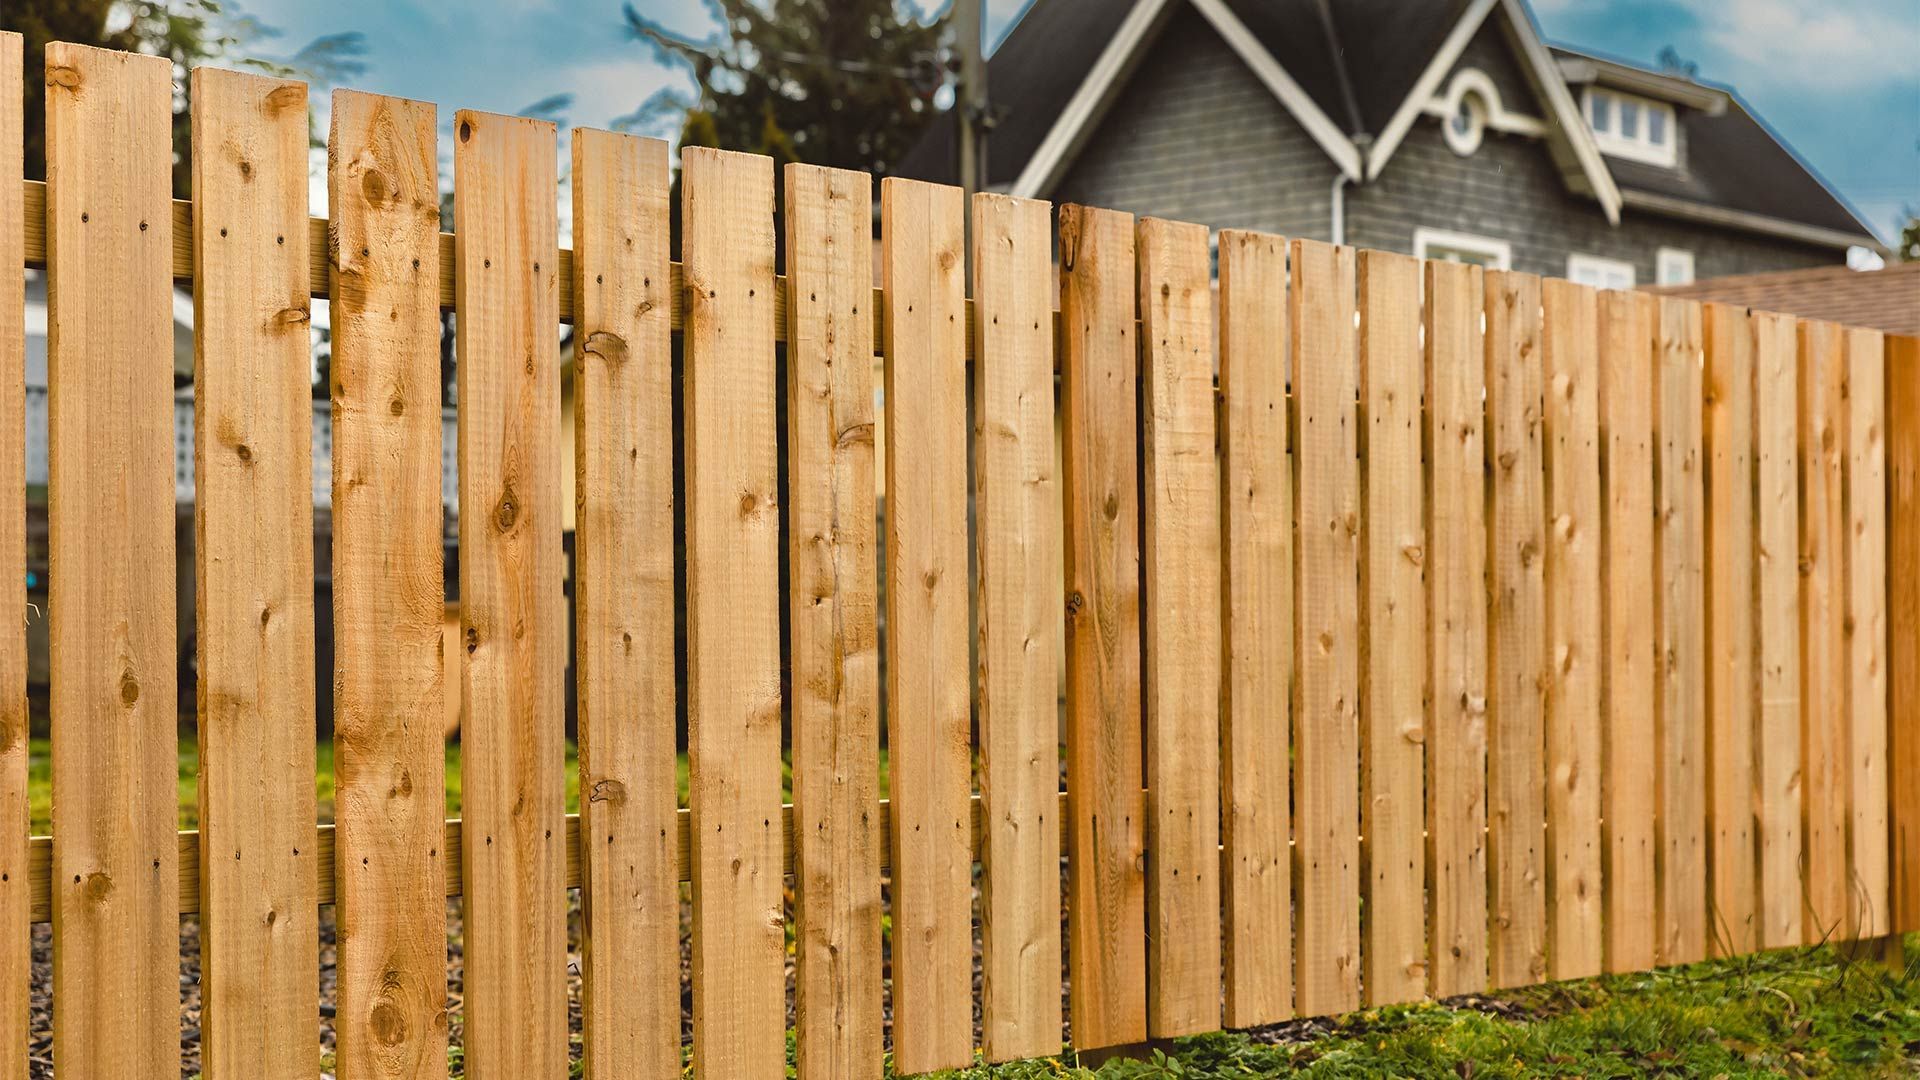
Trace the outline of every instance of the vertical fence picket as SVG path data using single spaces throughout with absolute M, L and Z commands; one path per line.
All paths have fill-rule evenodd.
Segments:
M 1221 640 L 1220 492 L 1215 450 L 1210 274 L 1206 227 L 1145 218 L 1137 230 L 1142 349 L 1143 479 L 1148 811 L 1145 840 L 1151 856 L 1147 883 L 1148 1027 L 1153 1038 L 1165 1038 L 1217 1030 L 1221 1022 L 1221 957 L 1219 815 Z
M 1300 892 L 1295 981 L 1300 1012 L 1311 1016 L 1343 1012 L 1359 1006 L 1360 914 L 1358 693 L 1359 689 L 1359 607 L 1358 590 L 1360 482 L 1357 458 L 1357 361 L 1354 325 L 1355 267 L 1352 249 L 1295 239 L 1290 293 L 1292 386 L 1298 402 L 1297 458 L 1298 521 L 1296 630 L 1298 677 L 1296 694 L 1295 771 L 1296 870 L 1306 885 Z
M 442 657 L 443 575 L 442 436 L 438 236 L 439 220 L 435 107 L 417 102 L 337 90 L 332 99 L 329 151 L 333 577 L 335 652 L 335 896 L 339 933 L 336 1065 L 341 1080 L 444 1077 L 447 1073 L 443 722 L 444 666 L 459 664 L 459 655 Z
M 1691 962 L 1706 958 L 1708 933 L 1706 843 L 1706 681 L 1704 583 L 1704 494 L 1702 484 L 1702 322 L 1699 302 L 1662 297 L 1656 338 L 1656 412 L 1655 538 L 1658 573 L 1656 669 L 1657 705 L 1655 717 L 1658 958 L 1664 964 Z
M 893 1043 L 895 1067 L 904 1075 L 964 1067 L 972 1061 L 972 807 L 967 518 L 966 284 L 964 199 L 961 189 L 889 177 L 881 187 L 882 253 L 886 308 L 885 385 L 887 707 L 893 825 L 891 834 Z
M 161 1076 L 179 1068 L 176 660 L 172 380 L 171 64 L 165 59 L 53 42 L 47 46 L 47 239 L 49 284 L 50 644 L 54 853 L 52 865 L 54 1066 L 67 1076 Z
M 1427 572 L 1431 686 L 1427 724 L 1427 895 L 1429 918 L 1429 989 L 1435 997 L 1483 991 L 1488 982 L 1486 827 L 1487 604 L 1484 510 L 1482 270 L 1451 263 L 1425 263 L 1426 398 L 1429 415 L 1427 435 Z
M 461 606 L 464 641 L 463 818 L 465 1049 L 470 1078 L 560 1074 L 567 1062 L 563 687 L 566 641 L 562 567 L 558 403 L 555 131 L 547 122 L 461 110 L 455 117 L 455 211 Z
M 303 1077 L 319 1070 L 315 767 L 312 454 L 307 213 L 308 88 L 300 83 L 201 67 L 192 73 L 194 296 L 196 642 L 198 653 L 202 1060 L 207 1077 Z
M 1889 911 L 1886 635 L 1886 483 L 1883 439 L 1885 392 L 1885 337 L 1880 331 L 1854 328 L 1846 331 L 1846 455 L 1844 476 L 1847 596 L 1844 619 L 1848 656 L 1847 723 L 1844 735 L 1848 795 L 1846 936 L 1855 939 L 1877 937 L 1889 933 Z
M 681 156 L 686 359 L 684 382 L 687 632 L 693 903 L 692 983 L 694 1063 L 701 1076 L 761 1080 L 785 1075 L 782 864 L 780 623 L 774 286 L 773 179 L 770 159 L 692 147 Z
M 1709 875 L 1708 942 L 1716 956 L 1740 955 L 1758 949 L 1756 903 L 1754 744 L 1758 681 L 1755 664 L 1756 535 L 1754 446 L 1755 384 L 1753 323 L 1745 309 L 1710 303 L 1704 307 L 1705 383 L 1703 442 L 1705 447 L 1707 587 L 1706 657 L 1708 744 L 1706 768 Z
M 1492 272 L 1485 279 L 1486 452 L 1491 480 L 1487 523 L 1490 563 L 1488 749 L 1490 908 L 1489 967 L 1493 986 L 1531 985 L 1546 977 L 1546 920 L 1544 712 L 1547 682 L 1544 552 L 1544 486 L 1542 438 L 1541 281 L 1531 274 Z
M 1067 609 L 1067 776 L 1072 822 L 1068 842 L 1068 869 L 1072 1031 L 1075 1046 L 1083 1049 L 1134 1043 L 1146 1039 L 1145 830 L 1142 784 L 1141 659 L 1134 222 L 1129 214 L 1067 205 L 1060 210 L 1061 317 L 1066 326 L 1061 382 L 1065 470 Z
M 0 601 L 0 744 L 0 1080 L 25 1080 L 27 1075 L 31 969 L 28 846 L 29 833 L 27 664 L 25 590 L 7 590 Z M 25 578 L 25 450 L 24 201 L 20 192 L 23 163 L 23 39 L 19 33 L 0 33 L 0 575 L 17 583 Z
M 1363 666 L 1361 741 L 1362 780 L 1360 832 L 1364 838 L 1364 930 L 1362 987 L 1369 1005 L 1419 1000 L 1425 993 L 1427 964 L 1423 893 L 1425 878 L 1423 780 L 1427 630 L 1424 573 L 1426 555 L 1422 453 L 1421 265 L 1417 259 L 1365 250 L 1358 255 L 1360 393 L 1366 422 L 1360 430 L 1365 468 L 1362 526 Z
M 1603 665 L 1600 595 L 1602 553 L 1597 302 L 1594 290 L 1563 281 L 1542 282 L 1543 448 L 1547 525 L 1544 575 L 1547 661 L 1545 715 L 1547 957 L 1551 979 L 1570 979 L 1598 975 L 1602 966 L 1601 702 Z
M 1890 932 L 1920 932 L 1920 785 L 1906 779 L 1920 775 L 1920 336 L 1887 336 L 1884 373 L 1885 387 L 1887 498 L 1887 557 L 1889 730 L 1887 768 L 1889 776 L 1904 779 L 1891 785 L 1890 827 Z
M 1238 1029 L 1276 1022 L 1292 1015 L 1292 919 L 1290 833 L 1290 690 L 1293 673 L 1293 485 L 1289 441 L 1287 281 L 1287 245 L 1282 238 L 1250 232 L 1222 231 L 1219 237 L 1220 370 L 1225 482 L 1223 507 L 1225 591 L 1224 648 L 1225 657 L 1222 792 L 1225 881 L 1225 1024 Z
M 1845 425 L 1845 353 L 1842 329 L 1828 322 L 1803 320 L 1799 328 L 1800 578 L 1802 631 L 1801 742 L 1803 810 L 1804 942 L 1836 940 L 1843 934 L 1848 893 L 1846 874 L 1846 769 L 1844 732 L 1847 661 L 1844 615 L 1845 522 L 1843 496 Z
M 577 129 L 572 148 L 576 528 L 575 591 L 581 834 L 583 1057 L 588 1080 L 671 1075 L 680 1068 L 680 1003 L 677 793 L 671 783 L 676 757 L 674 506 L 668 148 L 662 141 Z
M 1801 871 L 1803 829 L 1800 742 L 1801 635 L 1798 512 L 1799 456 L 1797 428 L 1797 349 L 1795 320 L 1787 316 L 1753 312 L 1754 337 L 1756 490 L 1755 519 L 1759 708 L 1755 761 L 1758 844 L 1758 947 L 1777 948 L 1800 944 L 1803 934 Z
M 802 1079 L 879 1077 L 881 1061 L 880 833 L 877 814 L 879 731 L 873 363 L 871 178 L 865 173 L 789 163 L 784 178 L 788 274 L 787 400 L 788 528 L 798 1073 Z
M 1607 663 L 1602 717 L 1604 728 L 1601 814 L 1604 825 L 1605 966 L 1612 973 L 1652 967 L 1656 958 L 1654 807 L 1655 788 L 1654 723 L 1655 700 L 1654 645 L 1655 595 L 1649 572 L 1654 565 L 1653 330 L 1656 299 L 1642 294 L 1608 291 L 1599 299 L 1600 391 L 1604 532 L 1603 637 Z
M 978 591 L 981 847 L 982 1018 L 984 1053 L 993 1062 L 1058 1052 L 1061 1040 L 1060 825 L 1056 819 L 1059 781 L 1057 670 L 1062 631 L 1057 595 L 1051 589 L 1062 546 L 1059 494 L 1055 484 L 1049 213 L 1047 203 L 982 193 L 973 202 L 975 356 L 974 450 Z

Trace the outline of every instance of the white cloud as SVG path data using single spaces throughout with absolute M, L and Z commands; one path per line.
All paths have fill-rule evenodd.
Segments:
M 574 95 L 573 105 L 567 112 L 569 122 L 575 126 L 608 127 L 614 119 L 628 115 L 655 93 L 663 88 L 690 86 L 687 75 L 656 62 L 643 50 L 636 47 L 632 56 L 598 61 L 564 68 L 564 83 L 555 90 Z
M 1912 54 L 1920 39 L 1920 5 L 1904 0 L 1840 3 L 1824 0 L 1685 0 L 1685 5 L 1700 21 L 1706 43 L 1748 71 L 1764 71 L 1774 80 L 1802 81 L 1825 92 L 1913 78 Z M 1739 85 L 1743 71 L 1726 72 L 1727 80 Z

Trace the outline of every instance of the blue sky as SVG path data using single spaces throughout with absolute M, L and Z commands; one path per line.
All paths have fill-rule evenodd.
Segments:
M 1888 238 L 1902 206 L 1920 207 L 1920 0 L 1530 0 L 1548 40 L 1650 66 L 1665 45 L 1698 64 L 1701 78 L 1730 85 Z M 515 112 L 557 93 L 575 97 L 565 119 L 578 126 L 606 126 L 661 88 L 687 84 L 686 74 L 661 64 L 650 49 L 626 37 L 619 0 L 468 0 L 452 4 L 416 0 L 241 0 L 242 10 L 283 31 L 284 38 L 257 47 L 291 52 L 316 35 L 352 30 L 368 36 L 368 71 L 350 81 L 357 88 L 438 102 L 444 126 L 456 107 Z M 634 0 L 640 12 L 674 30 L 703 36 L 714 24 L 700 0 Z M 1017 17 L 1027 0 L 987 0 L 988 35 L 995 41 Z

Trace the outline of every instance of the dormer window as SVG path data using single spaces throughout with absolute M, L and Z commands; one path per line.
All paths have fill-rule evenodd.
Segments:
M 1598 87 L 1591 87 L 1586 92 L 1584 109 L 1599 149 L 1608 155 L 1669 167 L 1676 164 L 1674 107 L 1670 104 Z

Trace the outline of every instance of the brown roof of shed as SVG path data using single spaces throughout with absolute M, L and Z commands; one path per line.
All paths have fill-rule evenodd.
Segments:
M 1857 271 L 1840 266 L 1704 279 L 1686 285 L 1650 287 L 1649 292 L 1730 303 L 1756 309 L 1832 321 L 1907 335 L 1920 335 L 1920 261 L 1891 264 L 1881 270 Z

